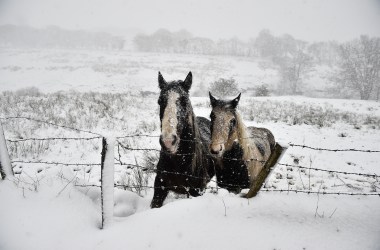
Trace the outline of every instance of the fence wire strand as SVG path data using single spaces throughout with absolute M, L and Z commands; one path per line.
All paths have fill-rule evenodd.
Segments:
M 269 192 L 290 193 L 300 193 L 307 194 L 328 195 L 335 195 L 356 196 L 379 196 L 380 198 L 380 193 L 376 192 L 370 193 L 347 192 L 343 192 L 337 191 L 338 192 L 320 191 L 305 190 L 293 189 L 271 189 L 263 188 L 258 192 Z M 160 186 L 154 187 L 156 186 L 142 185 L 132 185 L 114 184 L 114 187 L 120 187 L 124 189 L 129 188 L 139 188 L 160 189 L 164 188 L 173 189 L 180 188 L 183 186 Z M 75 184 L 75 186 L 84 187 L 96 187 L 100 188 L 101 186 L 100 185 L 92 184 Z M 213 190 L 213 191 L 217 189 L 216 187 L 207 187 L 203 189 L 196 188 L 197 191 Z
M 29 117 L 19 116 L 15 117 L 0 117 L 0 120 L 8 120 L 23 119 L 32 121 L 40 123 L 43 123 L 49 125 L 63 128 L 76 131 L 78 132 L 82 132 L 91 134 L 99 136 L 103 136 L 101 134 L 87 130 L 84 130 L 67 126 L 65 125 L 56 124 L 51 122 L 41 120 Z
M 139 168 L 143 171 L 151 171 L 157 173 L 158 171 L 165 174 L 169 174 L 182 175 L 191 178 L 197 178 L 204 179 L 204 177 L 200 177 L 185 173 L 174 172 L 147 168 L 136 164 L 125 163 L 121 161 L 121 157 L 120 148 L 126 151 L 151 151 L 163 153 L 170 153 L 154 148 L 134 148 L 126 145 L 120 142 L 119 139 L 123 139 L 139 137 L 159 138 L 160 136 L 156 135 L 140 134 L 118 136 L 117 139 L 118 154 L 119 158 L 115 158 L 115 165 L 127 166 L 127 169 Z M 12 143 L 16 143 L 30 141 L 66 140 L 94 140 L 102 138 L 102 135 L 88 130 L 84 130 L 37 119 L 19 116 L 20 117 L 0 117 L 1 120 L 24 119 L 49 125 L 86 133 L 97 135 L 93 137 L 58 137 L 36 138 L 7 139 L 6 141 Z M 348 195 L 355 196 L 359 195 L 368 196 L 380 196 L 380 193 L 360 193 L 338 192 L 303 190 L 289 189 L 271 189 L 263 188 L 259 191 L 266 192 L 274 192 L 287 193 L 291 192 L 296 193 L 330 195 Z M 283 163 L 277 163 L 276 165 L 291 167 L 338 174 L 364 176 L 378 179 L 380 176 L 375 174 L 370 174 L 341 171 L 295 165 Z M 352 149 L 333 149 L 314 147 L 300 144 L 288 143 L 289 147 L 299 147 L 319 151 L 342 152 L 354 152 L 379 153 L 380 150 Z M 100 166 L 100 163 L 72 163 L 40 161 L 27 161 L 15 160 L 10 163 L 40 164 L 72 166 Z M 146 185 L 140 186 L 123 185 L 121 184 L 115 184 L 115 187 L 132 188 L 163 188 Z M 75 186 L 92 187 L 100 187 L 100 186 L 93 184 L 77 185 Z M 233 158 L 226 158 L 229 160 L 241 161 L 241 159 Z M 252 158 L 246 161 L 258 161 L 260 160 Z M 215 187 L 208 187 L 204 189 L 215 189 Z M 189 154 L 176 154 L 179 155 L 194 155 L 191 153 Z M 217 185 L 217 181 L 211 179 L 211 182 L 215 182 Z M 172 188 L 178 188 L 178 186 L 173 186 Z M 197 141 L 195 140 L 185 140 L 188 141 Z M 225 185 L 229 184 L 223 183 Z
M 374 153 L 379 153 L 380 151 L 380 150 L 375 150 L 357 149 L 333 149 L 321 148 L 304 145 L 298 144 L 289 143 L 288 145 L 291 147 L 298 147 L 305 148 L 313 150 L 322 151 L 340 152 L 357 152 Z
M 7 142 L 16 143 L 20 142 L 33 141 L 49 141 L 60 140 L 67 141 L 71 140 L 73 141 L 77 140 L 81 141 L 86 140 L 93 140 L 100 139 L 103 137 L 99 136 L 95 136 L 97 137 L 58 137 L 40 138 L 31 138 L 13 139 L 6 139 Z

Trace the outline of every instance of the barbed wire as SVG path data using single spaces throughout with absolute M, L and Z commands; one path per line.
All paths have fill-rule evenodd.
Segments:
M 117 136 L 116 139 L 123 139 L 127 138 L 140 137 L 146 137 L 157 138 L 161 137 L 159 135 L 155 135 L 141 134 L 136 134 L 132 135 L 127 135 L 121 136 Z
M 133 148 L 125 145 L 119 141 L 117 141 L 118 145 L 124 149 L 124 150 L 129 151 L 153 151 L 157 152 L 171 155 L 172 153 L 164 151 L 165 150 L 150 148 Z M 177 153 L 174 155 L 181 156 L 186 156 L 193 155 L 196 153 Z
M 70 140 L 91 140 L 100 139 L 103 137 L 99 136 L 95 136 L 97 137 L 57 137 L 39 138 L 32 138 L 14 139 L 6 139 L 7 142 L 16 143 L 20 142 L 33 141 L 43 141 L 60 140 L 65 140 L 63 141 Z
M 98 136 L 102 136 L 101 134 L 87 130 L 80 129 L 71 127 L 64 125 L 57 124 L 50 122 L 37 119 L 29 117 L 20 116 L 14 117 L 0 117 L 0 120 L 5 120 L 20 119 L 24 119 L 32 121 L 46 124 L 50 125 L 67 129 L 72 130 L 79 132 L 83 132 L 96 135 Z
M 277 165 L 285 166 L 289 167 L 293 167 L 302 169 L 306 169 L 311 170 L 325 172 L 331 173 L 335 173 L 349 175 L 353 175 L 364 176 L 368 177 L 379 178 L 380 176 L 380 175 L 372 174 L 359 173 L 353 172 L 341 171 L 324 169 L 311 167 L 306 167 L 298 165 L 289 164 L 283 163 L 277 163 Z
M 374 174 L 370 174 L 353 172 L 333 170 L 319 168 L 311 167 L 306 167 L 298 165 L 283 163 L 276 163 L 276 165 L 291 167 L 302 169 L 331 173 L 349 175 L 354 175 L 375 178 L 380 178 L 380 175 Z M 72 166 L 78 165 L 76 166 L 84 165 L 82 166 L 89 165 L 102 165 L 99 163 L 70 163 L 58 162 L 36 161 L 25 161 L 15 160 L 10 163 L 20 163 L 33 164 L 33 163 L 37 164 L 60 165 Z M 143 172 L 150 170 L 150 168 L 135 164 L 125 163 L 116 159 L 119 162 L 115 162 L 116 165 L 126 166 L 130 169 L 137 168 L 141 168 Z M 173 172 L 161 170 L 159 170 L 163 173 L 167 173 L 180 175 L 184 175 L 193 178 L 197 177 L 192 175 L 188 175 L 178 172 Z M 260 161 L 254 158 L 245 161 L 258 161 L 264 163 L 266 161 Z M 241 161 L 241 159 L 233 158 L 225 158 L 231 160 Z M 153 171 L 158 171 L 157 169 Z
M 30 140 L 38 141 L 47 140 L 89 140 L 101 138 L 102 136 L 101 134 L 87 130 L 80 129 L 71 127 L 64 125 L 57 124 L 50 122 L 32 118 L 30 117 L 17 116 L 13 117 L 0 117 L 1 120 L 21 119 L 25 119 L 54 126 L 72 130 L 79 132 L 83 132 L 93 134 L 98 136 L 94 137 L 87 137 L 89 138 L 83 137 L 82 138 L 76 137 L 70 137 L 64 138 L 66 137 L 57 138 L 59 137 L 43 138 L 35 138 L 13 139 L 9 139 L 6 141 L 13 142 L 20 142 Z M 333 149 L 316 147 L 305 145 L 300 144 L 288 143 L 289 147 L 298 147 L 305 148 L 313 150 L 321 151 L 340 152 L 355 152 L 376 153 L 380 153 L 380 150 L 355 149 L 354 148 L 350 149 Z M 139 134 L 135 134 L 132 135 L 117 136 L 116 139 L 130 138 L 137 137 L 144 137 L 159 138 L 159 135 Z M 144 149 L 132 148 L 128 148 L 128 150 L 153 151 L 161 151 L 157 149 L 150 149 L 148 148 Z M 200 139 L 190 139 L 192 140 L 185 139 L 181 139 L 184 141 L 197 141 L 203 143 Z M 256 137 L 241 138 L 244 139 L 255 139 Z
M 296 147 L 307 148 L 313 150 L 322 151 L 341 152 L 350 152 L 348 151 L 355 152 L 376 153 L 379 153 L 380 151 L 380 150 L 376 150 L 356 149 L 331 149 L 323 148 L 313 147 L 306 145 L 302 145 L 289 143 L 288 145 L 291 147 Z M 160 149 L 146 148 L 133 148 L 125 146 L 125 149 L 129 150 L 144 151 L 161 151 Z M 195 141 L 193 140 L 187 140 L 181 139 L 184 141 Z M 121 145 L 122 143 L 118 141 Z
M 262 191 L 265 192 L 277 192 L 284 193 L 288 192 L 301 193 L 309 194 L 328 195 L 341 195 L 360 196 L 379 196 L 380 198 L 380 193 L 359 193 L 341 192 L 336 192 L 318 191 L 305 190 L 287 189 L 267 189 L 263 188 L 265 189 L 260 189 L 259 193 L 260 192 Z
M 71 130 L 93 134 L 98 136 L 90 137 L 59 137 L 37 138 L 7 139 L 7 142 L 15 143 L 29 141 L 65 140 L 93 140 L 103 138 L 100 134 L 91 131 L 79 129 L 63 125 L 56 124 L 28 117 L 8 117 L 4 118 L 0 117 L 0 119 L 6 120 L 15 119 L 25 119 L 46 124 Z M 169 152 L 154 148 L 135 148 L 125 145 L 118 140 L 117 140 L 117 144 L 119 156 L 119 159 L 115 158 L 118 162 L 114 163 L 117 165 L 126 166 L 128 169 L 139 168 L 143 171 L 151 171 L 157 173 L 180 175 L 188 177 L 209 180 L 208 178 L 196 176 L 190 174 L 177 172 L 153 169 L 135 164 L 131 164 L 122 162 L 121 159 L 120 147 L 127 151 L 152 151 L 170 154 Z M 380 195 L 380 193 L 359 193 L 339 192 L 335 192 L 303 190 L 281 189 L 261 189 L 260 191 L 268 192 L 272 191 L 277 192 L 289 192 L 313 194 L 350 195 Z M 368 174 L 333 170 L 295 165 L 283 163 L 277 163 L 277 165 L 324 172 L 348 175 L 354 175 L 375 178 L 379 178 L 380 176 L 375 174 Z M 299 144 L 289 143 L 289 147 L 298 147 L 321 151 L 339 152 L 348 151 L 355 152 L 378 153 L 380 152 L 379 150 L 353 149 L 331 149 L 308 146 Z M 100 163 L 72 163 L 40 161 L 27 161 L 15 160 L 10 163 L 40 164 L 74 166 L 100 166 Z M 138 134 L 130 135 L 118 136 L 117 139 L 122 139 L 138 137 L 143 137 L 158 138 L 158 135 Z M 156 188 L 151 186 L 127 186 L 119 184 L 114 185 L 118 187 L 141 188 Z M 243 159 L 234 158 L 224 158 L 228 160 L 241 161 Z M 244 161 L 259 161 L 264 163 L 266 162 L 253 158 L 252 158 Z M 183 141 L 196 141 L 203 143 L 200 139 L 187 140 L 183 139 Z M 178 155 L 192 155 L 195 153 L 188 153 L 186 154 L 175 154 Z M 219 184 L 214 179 L 210 181 Z M 223 183 L 223 185 L 229 186 L 229 183 Z M 255 137 L 249 137 L 243 139 L 253 138 Z M 239 185 L 234 185 L 232 186 L 236 187 Z M 174 186 L 171 188 L 178 188 Z M 210 154 L 209 156 L 215 157 Z
M 102 164 L 98 163 L 72 163 L 56 162 L 38 161 L 28 161 L 14 160 L 10 162 L 13 163 L 17 163 L 34 164 L 39 164 L 56 165 L 73 166 L 99 166 Z
M 338 192 L 318 191 L 304 190 L 282 189 L 267 189 L 263 188 L 259 191 L 270 192 L 290 192 L 311 194 L 334 195 L 349 195 L 353 196 L 357 195 L 370 196 L 380 195 L 380 193 L 360 193 Z M 181 175 L 186 177 L 206 180 L 217 184 L 218 186 L 218 181 L 213 179 L 209 180 L 208 178 L 196 176 L 190 174 L 170 171 L 153 169 L 150 169 L 137 164 L 121 163 L 116 162 L 115 164 L 118 165 L 126 166 L 129 168 L 140 168 L 144 171 L 148 171 L 150 170 L 155 173 L 159 172 L 165 174 Z M 35 161 L 12 161 L 11 163 L 41 164 L 57 165 L 74 166 L 99 166 L 102 164 L 94 163 L 69 163 L 57 162 Z M 370 175 L 358 173 L 353 173 L 322 169 L 314 168 L 310 168 L 294 165 L 289 164 L 279 163 L 281 165 L 315 170 L 316 171 L 323 171 L 331 173 L 351 174 L 356 175 L 362 175 L 376 178 L 380 176 L 374 175 Z M 143 185 L 130 186 L 122 184 L 115 184 L 115 187 L 132 188 L 162 188 L 158 187 Z M 231 184 L 227 183 L 223 183 L 223 185 L 233 187 L 240 187 L 239 185 Z M 81 185 L 87 187 L 89 186 L 100 187 L 100 186 L 93 184 L 89 185 Z M 177 188 L 180 186 L 164 186 L 170 188 Z M 198 189 L 200 188 L 194 188 L 201 190 L 209 189 L 211 188 Z M 215 189 L 214 187 L 211 189 Z
M 353 148 L 351 149 L 334 149 L 324 148 L 314 147 L 306 145 L 290 143 L 286 144 L 292 147 L 298 147 L 305 148 L 313 150 L 322 151 L 341 152 L 347 152 L 351 151 L 356 152 L 375 153 L 379 153 L 380 151 L 380 150 L 355 149 Z M 118 139 L 128 138 L 137 137 L 147 137 L 158 138 L 161 136 L 157 135 L 137 134 L 133 135 L 131 135 L 115 137 Z M 180 139 L 183 141 L 197 141 L 201 143 L 204 143 L 199 139 Z M 243 137 L 245 138 L 240 138 L 243 139 L 257 139 L 257 137 Z
M 295 194 L 301 193 L 306 194 L 329 195 L 335 195 L 358 196 L 379 196 L 380 198 L 380 193 L 376 192 L 372 193 L 344 192 L 336 191 L 338 192 L 318 191 L 307 190 L 291 189 L 271 189 L 263 188 L 258 192 L 268 192 L 291 193 L 297 193 Z M 200 188 L 195 188 L 179 186 L 156 186 L 158 187 L 147 185 L 134 185 L 116 184 L 115 182 L 114 187 L 131 188 L 139 188 L 160 189 L 165 188 L 172 189 L 183 188 L 194 189 L 200 192 L 202 191 L 209 190 L 216 190 L 216 187 L 206 187 L 202 189 Z M 96 187 L 100 188 L 101 186 L 100 185 L 92 184 L 75 184 L 75 186 L 84 187 Z
M 299 165 L 295 165 L 283 163 L 277 163 L 275 164 L 289 167 L 293 167 L 303 169 L 309 169 L 317 171 L 332 173 L 336 173 L 348 175 L 354 175 L 370 177 L 375 178 L 379 178 L 380 176 L 375 174 L 369 174 L 352 172 L 331 170 L 319 168 L 309 167 L 304 167 Z M 247 162 L 252 161 L 257 161 L 263 163 L 267 162 L 266 161 L 255 159 L 257 158 L 249 158 L 251 159 L 243 160 L 238 158 L 234 158 L 224 157 L 224 159 L 235 161 L 243 161 Z M 149 151 L 166 152 L 157 149 L 145 148 L 141 148 L 137 150 L 145 151 Z M 135 149 L 128 147 L 124 146 L 123 144 L 119 142 L 120 146 L 126 150 L 135 150 Z M 177 154 L 180 155 L 192 155 L 193 153 L 191 154 Z M 209 156 L 215 157 L 213 155 L 209 154 Z
M 119 146 L 120 144 L 120 148 L 121 146 L 124 150 L 129 151 L 152 151 L 161 152 L 161 150 L 160 149 L 148 148 L 134 148 L 127 146 L 123 144 L 118 141 L 117 142 Z M 189 154 L 192 155 L 194 154 Z
M 353 152 L 358 152 L 375 153 L 379 153 L 380 151 L 380 150 L 375 150 L 357 149 L 333 149 L 321 148 L 304 145 L 289 143 L 288 145 L 291 147 L 298 147 L 305 148 L 313 150 L 322 151 L 340 152 L 350 151 Z

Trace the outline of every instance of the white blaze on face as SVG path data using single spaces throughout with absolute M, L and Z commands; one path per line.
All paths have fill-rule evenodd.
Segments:
M 173 91 L 172 91 L 168 93 L 168 98 L 167 105 L 164 112 L 162 120 L 161 128 L 162 138 L 165 145 L 168 149 L 169 149 L 174 146 L 171 144 L 173 141 L 174 136 L 177 136 L 177 127 L 178 123 L 177 114 L 177 107 L 176 103 L 179 98 L 179 94 Z

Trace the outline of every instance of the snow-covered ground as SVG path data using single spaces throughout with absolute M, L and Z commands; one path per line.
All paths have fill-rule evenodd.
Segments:
M 190 69 L 193 73 L 193 92 L 203 87 L 207 88 L 210 83 L 220 78 L 228 78 L 233 77 L 242 89 L 252 88 L 265 83 L 272 89 L 276 89 L 279 78 L 277 72 L 269 62 L 245 57 L 231 57 L 196 55 L 176 54 L 142 53 L 123 51 L 64 50 L 44 50 L 4 49 L 0 48 L 0 85 L 3 90 L 15 90 L 22 87 L 36 86 L 44 91 L 52 92 L 64 89 L 74 89 L 78 91 L 93 91 L 117 93 L 136 89 L 146 91 L 157 91 L 156 86 L 157 72 L 161 71 L 167 79 L 181 79 L 185 77 Z M 313 89 L 320 90 L 326 85 L 324 79 L 329 68 L 318 65 L 305 81 L 308 96 L 319 95 Z
M 150 209 L 149 204 L 154 192 L 149 188 L 125 190 L 121 188 L 114 188 L 114 221 L 108 228 L 101 230 L 100 187 L 81 187 L 81 185 L 100 185 L 100 165 L 67 166 L 58 164 L 24 163 L 14 161 L 35 161 L 70 163 L 100 163 L 101 139 L 86 140 L 68 140 L 7 142 L 17 178 L 0 182 L 0 249 L 304 249 L 380 249 L 380 196 L 323 195 L 322 192 L 364 193 L 369 194 L 380 193 L 380 180 L 373 177 L 324 172 L 296 167 L 316 168 L 339 171 L 380 175 L 380 153 L 319 151 L 298 147 L 290 147 L 280 162 L 291 166 L 277 165 L 265 186 L 272 191 L 262 192 L 255 198 L 245 199 L 220 188 L 216 194 L 209 189 L 202 197 L 188 198 L 171 194 L 161 209 Z M 96 52 L 66 51 L 61 53 L 49 51 L 8 51 L 1 51 L 0 84 L 2 90 L 15 90 L 19 87 L 36 86 L 46 94 L 4 93 L 0 95 L 0 117 L 24 116 L 107 135 L 122 136 L 133 134 L 159 135 L 157 96 L 151 95 L 142 97 L 130 90 L 146 90 L 157 92 L 157 71 L 168 72 L 167 80 L 183 77 L 191 69 L 195 77 L 210 79 L 233 76 L 241 82 L 249 82 L 255 77 L 269 77 L 275 82 L 276 76 L 261 75 L 263 69 L 252 69 L 249 61 L 226 58 L 204 58 L 200 56 L 179 55 L 121 54 L 117 52 Z M 370 101 L 334 100 L 299 97 L 273 97 L 251 98 L 243 95 L 240 108 L 247 125 L 262 126 L 271 130 L 279 142 L 307 145 L 319 148 L 380 150 L 380 103 Z M 17 140 L 28 138 L 63 137 L 91 137 L 95 135 L 22 119 L 2 120 L 6 139 Z M 153 184 L 154 174 L 115 164 L 115 184 Z M 150 170 L 157 160 L 157 152 L 128 151 L 115 147 L 116 163 L 139 164 Z M 137 137 L 120 139 L 121 144 L 136 148 L 159 149 L 158 137 Z M 208 117 L 210 111 L 207 98 L 192 98 L 195 114 Z M 313 191 L 321 194 L 309 194 L 275 191 L 281 189 Z M 97 72 L 96 63 L 102 63 L 101 72 Z M 85 93 L 70 92 L 72 88 Z M 86 93 L 90 90 L 104 93 Z M 144 179 L 135 179 L 141 173 Z M 139 65 L 135 76 L 133 69 Z M 219 67 L 224 70 L 215 71 Z M 52 93 L 61 90 L 65 92 Z

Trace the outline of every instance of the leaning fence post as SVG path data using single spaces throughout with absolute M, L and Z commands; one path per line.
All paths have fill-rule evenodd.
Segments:
M 273 151 L 271 155 L 265 164 L 263 168 L 259 174 L 256 178 L 256 180 L 252 186 L 251 186 L 249 191 L 245 196 L 245 198 L 251 198 L 256 196 L 262 187 L 264 183 L 273 169 L 273 168 L 276 164 L 281 158 L 287 148 L 287 147 L 278 143 L 276 143 Z
M 111 137 L 106 138 L 104 136 L 102 140 L 101 165 L 101 199 L 102 219 L 101 230 L 108 226 L 112 222 L 113 218 L 114 196 L 114 153 L 115 139 Z
M 14 176 L 12 168 L 8 151 L 4 134 L 3 128 L 1 122 L 0 123 L 0 179 L 5 179 L 7 175 L 8 176 Z

